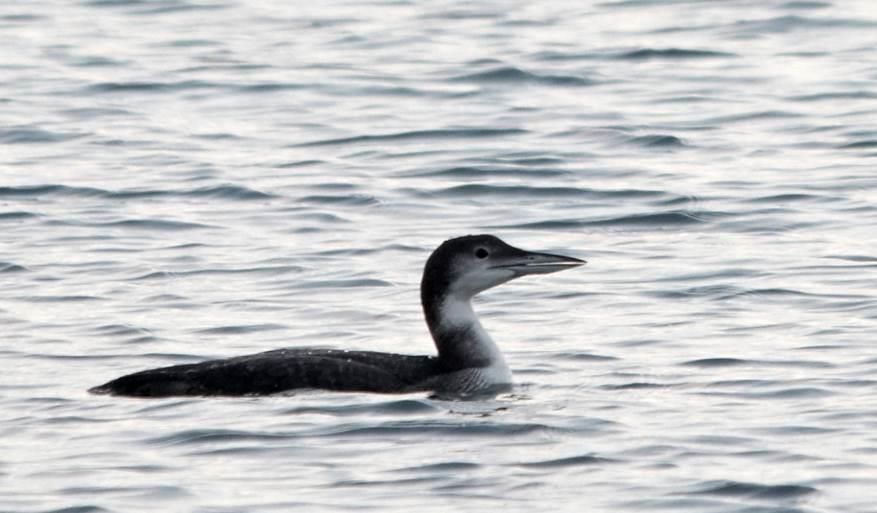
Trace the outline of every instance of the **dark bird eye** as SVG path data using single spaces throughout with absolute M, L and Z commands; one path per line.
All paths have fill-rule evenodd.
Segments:
M 482 259 L 486 258 L 489 254 L 487 250 L 483 248 L 478 248 L 475 253 L 475 256 L 480 259 Z

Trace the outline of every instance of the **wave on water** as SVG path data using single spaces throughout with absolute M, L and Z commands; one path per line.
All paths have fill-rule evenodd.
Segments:
M 511 66 L 505 66 L 483 71 L 470 73 L 453 77 L 451 81 L 462 82 L 469 82 L 481 84 L 505 84 L 509 85 L 524 84 L 536 84 L 554 86 L 589 86 L 595 84 L 595 81 L 579 76 L 567 75 L 539 74 L 525 71 L 519 68 Z
M 877 383 L 877 254 L 872 234 L 877 226 L 877 60 L 877 0 L 831 1 L 602 0 L 595 2 L 253 2 L 225 0 L 79 0 L 0 3 L 4 51 L 0 92 L 0 407 L 4 411 L 0 510 L 18 513 L 369 511 L 593 511 L 625 513 L 872 513 L 877 503 L 874 400 Z M 474 305 L 507 358 L 516 385 L 507 395 L 456 402 L 422 393 L 391 395 L 302 390 L 262 397 L 188 397 L 151 400 L 88 394 L 88 387 L 142 369 L 195 363 L 293 346 L 435 355 L 417 293 L 425 259 L 443 239 L 489 230 L 515 246 L 586 257 L 589 266 L 542 277 L 528 277 L 481 295 Z
M 226 200 L 261 200 L 275 198 L 275 195 L 240 186 L 229 184 L 184 190 L 160 189 L 133 189 L 116 191 L 92 187 L 72 186 L 57 184 L 21 186 L 6 187 L 0 185 L 0 198 L 38 198 L 46 196 L 62 196 L 86 198 L 97 198 L 111 200 L 123 200 L 145 198 L 218 198 Z
M 736 114 L 726 115 L 707 118 L 698 122 L 711 125 L 724 125 L 734 123 L 747 122 L 759 120 L 775 120 L 796 118 L 803 117 L 800 113 L 782 110 L 755 110 L 757 111 L 744 112 Z
M 785 98 L 790 101 L 807 102 L 813 102 L 839 100 L 872 100 L 877 99 L 877 93 L 870 91 L 858 90 L 856 91 L 841 91 L 820 93 L 792 96 Z
M 244 268 L 204 269 L 199 269 L 184 271 L 161 271 L 153 272 L 133 278 L 131 280 L 169 279 L 201 275 L 216 276 L 240 274 L 256 274 L 279 275 L 291 272 L 298 272 L 304 269 L 303 267 L 291 265 L 279 265 L 277 266 L 271 266 Z
M 631 137 L 628 141 L 633 144 L 645 147 L 656 148 L 676 148 L 688 146 L 682 139 L 675 136 L 656 134 L 654 135 L 648 135 Z
M 114 228 L 165 231 L 173 231 L 194 230 L 212 228 L 218 228 L 215 226 L 199 223 L 162 219 L 126 219 L 118 221 L 92 223 L 60 221 L 49 223 L 51 224 L 73 226 L 88 226 L 106 228 Z
M 366 423 L 360 422 L 316 426 L 311 428 L 288 431 L 265 431 L 218 429 L 194 429 L 181 431 L 167 435 L 147 438 L 144 443 L 157 446 L 178 445 L 195 445 L 212 444 L 218 442 L 296 440 L 311 438 L 331 438 L 348 437 L 383 438 L 388 436 L 421 438 L 439 436 L 447 437 L 460 436 L 515 436 L 539 433 L 561 433 L 566 430 L 537 423 L 509 423 L 485 421 L 469 423 L 446 422 L 431 420 L 390 420 Z
M 13 273 L 29 271 L 26 267 L 16 264 L 9 262 L 0 262 L 0 273 Z
M 287 325 L 272 323 L 265 323 L 263 324 L 239 325 L 225 326 L 221 326 L 210 328 L 195 330 L 194 333 L 205 335 L 236 335 L 263 332 L 268 331 L 285 330 L 289 328 Z
M 394 472 L 420 472 L 439 473 L 468 471 L 480 468 L 483 466 L 475 462 L 457 461 L 448 461 L 450 462 L 445 462 L 415 466 L 410 466 L 394 469 Z
M 827 16 L 812 17 L 797 15 L 786 15 L 765 19 L 757 19 L 737 21 L 727 28 L 737 33 L 756 34 L 760 37 L 769 34 L 778 34 L 793 31 L 802 30 L 836 28 L 856 28 L 865 29 L 877 27 L 877 21 L 861 18 L 839 18 Z
M 672 387 L 672 384 L 648 382 L 640 381 L 634 381 L 636 382 L 631 382 L 619 384 L 601 385 L 600 388 L 606 390 L 614 391 L 658 389 Z
M 848 143 L 840 145 L 839 148 L 844 149 L 877 149 L 877 139 L 872 140 L 865 140 Z
M 649 227 L 658 228 L 667 226 L 692 225 L 709 223 L 712 219 L 729 216 L 726 212 L 708 211 L 672 211 L 647 214 L 637 214 L 598 219 L 562 219 L 494 226 L 490 228 L 519 229 L 552 230 L 560 229 L 564 230 L 593 227 Z
M 690 494 L 753 498 L 760 499 L 796 499 L 819 492 L 815 487 L 793 484 L 769 485 L 732 481 L 721 481 L 707 484 L 701 488 L 690 492 Z
M 357 402 L 351 404 L 339 405 L 303 406 L 286 410 L 283 414 L 294 415 L 303 415 L 312 414 L 342 416 L 353 416 L 377 414 L 382 415 L 416 415 L 441 411 L 432 401 L 417 399 L 402 399 L 362 404 Z
M 517 167 L 513 166 L 504 167 L 490 166 L 455 166 L 453 167 L 423 171 L 419 169 L 412 171 L 406 171 L 400 174 L 406 177 L 440 177 L 473 179 L 487 177 L 556 177 L 573 174 L 572 172 L 564 169 L 550 168 Z
M 30 212 L 22 211 L 11 211 L 9 212 L 0 212 L 0 221 L 8 220 L 13 221 L 25 219 L 32 218 L 40 217 L 40 214 Z
M 66 507 L 58 509 L 54 509 L 42 511 L 41 513 L 109 513 L 110 510 L 97 506 L 93 505 L 80 505 L 78 506 L 74 506 Z
M 590 454 L 573 456 L 547 460 L 534 461 L 518 463 L 517 466 L 528 468 L 541 469 L 555 469 L 576 466 L 580 466 L 601 465 L 609 463 L 617 463 L 619 460 L 597 456 Z
M 89 0 L 84 4 L 91 7 L 108 8 L 133 8 L 129 12 L 135 15 L 165 15 L 189 12 L 190 11 L 213 11 L 231 8 L 231 4 L 219 2 L 195 2 L 184 0 L 169 0 L 158 2 L 153 2 L 141 0 Z
M 693 59 L 720 58 L 734 57 L 737 55 L 730 53 L 717 51 L 675 48 L 660 49 L 650 48 L 645 48 L 614 54 L 611 58 L 622 60 L 632 60 L 637 61 L 642 60 L 665 59 L 670 60 Z
M 314 141 L 293 145 L 293 147 L 301 147 L 331 145 L 341 145 L 374 142 L 384 142 L 401 141 L 464 138 L 486 138 L 525 134 L 526 130 L 515 128 L 500 129 L 492 128 L 461 128 L 457 129 L 418 130 L 385 134 L 374 134 L 328 139 Z
M 831 368 L 835 366 L 827 362 L 819 361 L 795 360 L 762 360 L 744 359 L 729 357 L 712 357 L 687 361 L 680 364 L 686 366 L 710 368 L 715 367 L 744 366 L 777 367 L 808 368 Z
M 277 433 L 242 430 L 220 429 L 192 429 L 177 432 L 172 434 L 148 438 L 144 443 L 154 446 L 187 445 L 198 445 L 219 442 L 248 441 L 265 441 L 289 439 L 297 438 L 294 434 L 278 432 Z
M 98 301 L 103 301 L 108 298 L 89 295 L 34 295 L 32 296 L 25 296 L 17 298 L 18 300 L 35 303 L 83 302 Z
M 779 204 L 795 202 L 825 202 L 836 201 L 840 198 L 826 196 L 818 194 L 804 193 L 786 193 L 782 194 L 775 194 L 763 196 L 754 196 L 749 198 L 745 198 L 741 201 L 748 203 L 762 203 L 775 205 Z
M 496 196 L 514 198 L 541 198 L 550 197 L 561 198 L 565 197 L 572 198 L 576 197 L 583 198 L 645 198 L 666 196 L 664 192 L 656 190 L 632 189 L 606 190 L 575 187 L 545 187 L 521 185 L 491 185 L 478 183 L 453 186 L 436 191 L 420 191 L 420 195 L 428 197 L 436 196 L 453 198 L 458 197 L 487 196 Z
M 339 279 L 335 280 L 324 280 L 300 281 L 294 284 L 294 288 L 303 289 L 345 288 L 362 287 L 393 287 L 392 283 L 383 280 L 375 279 Z
M 355 194 L 351 195 L 310 195 L 297 198 L 297 201 L 303 203 L 310 203 L 328 205 L 370 206 L 380 204 L 379 200 L 373 196 L 361 194 Z
M 44 128 L 40 128 L 28 126 L 19 126 L 17 127 L 10 127 L 0 128 L 0 144 L 43 144 L 64 142 L 79 138 L 85 135 L 78 132 L 69 132 L 51 131 Z
M 733 53 L 713 50 L 678 48 L 638 48 L 633 50 L 618 51 L 614 50 L 597 50 L 589 53 L 575 52 L 567 52 L 554 50 L 538 52 L 534 56 L 537 60 L 549 62 L 556 61 L 601 60 L 636 61 L 665 60 L 694 60 L 730 58 L 739 56 Z
M 405 436 L 419 438 L 429 437 L 480 436 L 486 437 L 532 435 L 540 433 L 552 433 L 561 434 L 571 430 L 540 423 L 526 422 L 502 422 L 484 421 L 469 423 L 462 423 L 451 421 L 417 420 L 394 420 L 367 425 L 360 423 L 345 424 L 336 426 L 328 426 L 317 428 L 304 436 L 329 437 L 368 437 Z
M 217 83 L 197 80 L 185 80 L 176 82 L 101 82 L 87 86 L 85 92 L 91 94 L 132 93 L 168 93 L 193 90 L 208 89 L 215 89 L 223 86 Z

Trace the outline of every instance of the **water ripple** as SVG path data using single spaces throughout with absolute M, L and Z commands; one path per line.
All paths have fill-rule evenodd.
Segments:
M 708 223 L 710 219 L 728 216 L 723 212 L 715 212 L 701 211 L 697 212 L 683 211 L 674 211 L 649 214 L 628 215 L 602 219 L 569 219 L 551 220 L 498 226 L 490 228 L 503 228 L 553 230 L 561 229 L 565 230 L 592 227 L 655 227 L 688 225 Z
M 612 459 L 588 454 L 585 455 L 566 457 L 555 459 L 518 463 L 518 466 L 530 468 L 545 468 L 550 469 L 567 467 L 571 466 L 592 465 L 600 465 L 610 463 L 615 463 L 618 461 Z
M 844 149 L 868 149 L 877 148 L 877 139 L 872 140 L 865 140 L 848 143 L 840 145 L 839 148 Z
M 316 280 L 299 282 L 294 285 L 295 288 L 308 289 L 339 288 L 364 287 L 393 287 L 392 283 L 383 280 L 373 279 L 339 279 L 335 280 Z
M 827 362 L 822 362 L 798 360 L 751 360 L 735 358 L 721 357 L 713 357 L 687 361 L 680 365 L 711 368 L 712 367 L 745 366 L 771 366 L 786 367 L 809 368 L 833 368 L 835 366 Z
M 808 102 L 814 102 L 832 100 L 852 100 L 859 99 L 870 100 L 877 99 L 877 93 L 870 91 L 859 90 L 861 91 L 842 91 L 819 93 L 812 94 L 791 96 L 786 99 L 791 101 Z
M 516 423 L 482 422 L 461 424 L 452 422 L 396 421 L 392 421 L 374 425 L 363 425 L 351 424 L 334 427 L 320 428 L 313 432 L 310 436 L 335 437 L 371 437 L 402 436 L 411 435 L 417 437 L 429 437 L 482 436 L 486 437 L 532 435 L 543 433 L 562 433 L 567 430 L 543 424 L 526 422 Z
M 289 328 L 285 325 L 272 323 L 266 323 L 262 324 L 240 325 L 222 326 L 198 330 L 194 330 L 193 333 L 208 335 L 237 335 L 267 331 L 284 330 Z
M 15 221 L 25 219 L 40 217 L 40 215 L 35 213 L 23 211 L 12 211 L 10 212 L 0 212 L 0 221 L 7 221 L 5 220 Z
M 403 399 L 367 404 L 349 404 L 338 406 L 329 405 L 313 407 L 298 407 L 287 410 L 283 414 L 296 415 L 315 414 L 341 416 L 356 416 L 365 414 L 398 415 L 417 415 L 440 411 L 431 401 L 411 399 Z
M 73 506 L 57 509 L 45 510 L 40 513 L 110 513 L 110 510 L 94 505 L 80 505 L 78 506 Z
M 555 61 L 572 61 L 605 59 L 623 61 L 675 60 L 694 60 L 730 58 L 739 56 L 733 53 L 711 50 L 679 48 L 639 48 L 634 50 L 618 51 L 600 51 L 583 53 L 579 52 L 570 52 L 553 50 L 537 52 L 533 57 L 538 60 L 548 62 Z
M 612 56 L 612 58 L 623 60 L 642 60 L 665 59 L 671 60 L 688 59 L 720 58 L 735 57 L 736 54 L 717 51 L 676 48 L 657 49 L 653 48 L 644 48 L 631 51 L 619 53 Z
M 466 128 L 450 129 L 419 130 L 377 135 L 366 135 L 320 140 L 294 145 L 302 147 L 330 145 L 342 145 L 375 142 L 386 142 L 416 140 L 424 140 L 468 138 L 482 138 L 501 137 L 526 133 L 524 129 Z
M 42 144 L 64 142 L 72 140 L 83 136 L 84 134 L 76 132 L 68 132 L 50 131 L 43 128 L 24 126 L 17 127 L 6 127 L 0 128 L 0 144 Z
M 661 148 L 675 148 L 687 146 L 682 140 L 677 137 L 670 135 L 650 135 L 638 136 L 630 138 L 629 141 L 632 144 L 648 147 Z
M 515 197 L 533 198 L 552 197 L 579 197 L 602 198 L 644 198 L 662 196 L 666 194 L 661 191 L 636 189 L 605 190 L 568 187 L 543 187 L 523 185 L 495 185 L 478 183 L 453 186 L 441 190 L 419 193 L 424 196 L 459 197 L 482 196 L 494 196 L 510 198 Z
M 454 77 L 450 80 L 458 82 L 470 82 L 482 84 L 495 84 L 514 85 L 531 83 L 555 86 L 592 86 L 595 82 L 584 77 L 568 75 L 539 74 L 525 71 L 514 66 L 505 66 L 479 72 L 466 74 Z
M 266 274 L 271 276 L 280 275 L 291 272 L 299 272 L 303 270 L 301 266 L 287 265 L 281 265 L 277 266 L 272 266 L 241 268 L 211 269 L 198 269 L 183 271 L 157 271 L 131 278 L 133 280 L 172 279 L 203 275 L 214 275 L 218 276 L 240 274 Z
M 274 195 L 241 186 L 228 184 L 184 190 L 150 189 L 108 190 L 94 187 L 70 186 L 59 184 L 46 184 L 25 186 L 7 187 L 0 186 L 0 197 L 39 198 L 45 196 L 63 196 L 85 198 L 98 198 L 112 200 L 122 200 L 148 198 L 217 198 L 227 200 L 260 200 L 274 198 Z
M 58 223 L 61 224 L 71 224 L 83 226 L 93 226 L 109 228 L 116 228 L 135 229 L 159 231 L 183 231 L 210 228 L 214 228 L 214 226 L 198 223 L 171 220 L 157 219 L 128 219 L 119 221 L 100 223 Z
M 868 0 L 514 2 L 249 2 L 225 0 L 80 0 L 72 2 L 0 2 L 4 55 L 0 62 L 0 369 L 2 512 L 234 511 L 571 511 L 739 513 L 871 513 L 877 501 L 876 407 L 877 257 L 874 250 L 877 137 L 877 14 Z M 462 402 L 418 394 L 390 395 L 304 391 L 267 397 L 140 399 L 90 395 L 87 388 L 131 371 L 265 351 L 297 340 L 337 348 L 434 355 L 416 292 L 424 261 L 442 239 L 488 229 L 514 245 L 589 257 L 590 266 L 491 289 L 475 306 L 507 358 L 517 385 L 508 395 Z
M 293 434 L 285 433 L 276 433 L 223 429 L 191 429 L 172 434 L 149 438 L 144 441 L 145 444 L 156 446 L 193 445 L 210 444 L 216 442 L 263 441 L 283 440 L 297 437 Z
M 90 85 L 84 90 L 86 94 L 138 93 L 170 93 L 194 90 L 216 89 L 223 86 L 217 83 L 195 80 L 185 80 L 174 82 L 103 82 Z
M 23 266 L 14 263 L 8 262 L 4 262 L 0 261 L 0 273 L 15 273 L 28 271 L 29 269 Z
M 482 466 L 477 463 L 458 461 L 442 462 L 443 463 L 426 464 L 417 466 L 394 469 L 397 472 L 418 472 L 441 473 L 453 473 L 474 470 Z
M 776 34 L 799 30 L 850 28 L 870 28 L 877 27 L 877 21 L 867 19 L 835 18 L 825 16 L 815 17 L 810 17 L 794 15 L 786 15 L 777 17 L 765 19 L 748 20 L 735 22 L 733 26 L 734 30 L 742 33 L 763 35 L 770 34 Z
M 777 485 L 766 485 L 755 483 L 751 483 L 732 481 L 722 481 L 707 484 L 701 489 L 689 492 L 695 494 L 742 497 L 764 499 L 796 499 L 819 492 L 817 489 L 809 486 L 789 484 Z
M 197 3 L 181 0 L 171 0 L 163 1 L 157 4 L 140 0 L 89 0 L 84 4 L 92 7 L 105 8 L 134 7 L 138 8 L 130 11 L 132 14 L 145 16 L 152 15 L 165 15 L 183 13 L 190 11 L 211 11 L 225 9 L 231 7 L 229 4 L 217 3 Z
M 459 178 L 474 179 L 488 177 L 518 177 L 522 178 L 533 177 L 554 177 L 572 174 L 571 172 L 563 169 L 539 168 L 501 167 L 479 166 L 457 166 L 448 168 L 434 170 L 422 171 L 418 169 L 413 171 L 406 172 L 401 176 L 417 177 Z
M 298 201 L 304 203 L 311 203 L 327 205 L 339 205 L 368 206 L 375 205 L 380 203 L 377 199 L 372 196 L 361 194 L 353 194 L 349 195 L 311 195 L 298 198 Z

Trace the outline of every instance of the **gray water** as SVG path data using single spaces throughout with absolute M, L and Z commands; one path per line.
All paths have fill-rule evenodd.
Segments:
M 787 1 L 412 2 L 313 2 L 214 0 L 37 0 L 0 3 L 0 512 L 523 511 L 789 513 L 877 511 L 877 158 L 877 4 L 871 0 Z M 475 306 L 514 370 L 516 389 L 491 401 L 443 402 L 421 394 L 393 396 L 308 391 L 280 397 L 141 400 L 88 395 L 87 388 L 140 369 L 303 345 L 419 353 L 434 351 L 420 314 L 419 273 L 429 252 L 448 236 L 490 232 L 517 246 L 589 259 L 586 268 L 517 281 L 481 295 Z

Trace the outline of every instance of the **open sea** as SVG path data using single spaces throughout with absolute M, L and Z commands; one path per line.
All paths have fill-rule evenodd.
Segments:
M 874 0 L 339 1 L 237 0 L 7 0 L 0 8 L 0 513 L 283 512 L 874 513 L 877 508 L 877 6 Z M 557 274 L 524 278 L 480 295 L 475 306 L 515 373 L 515 390 L 487 401 L 441 401 L 423 394 L 385 395 L 307 391 L 272 397 L 137 399 L 90 395 L 87 388 L 137 370 L 287 347 L 314 346 L 426 354 L 434 352 L 419 306 L 420 272 L 429 253 L 447 237 L 490 232 L 516 246 L 586 258 L 588 266 Z

